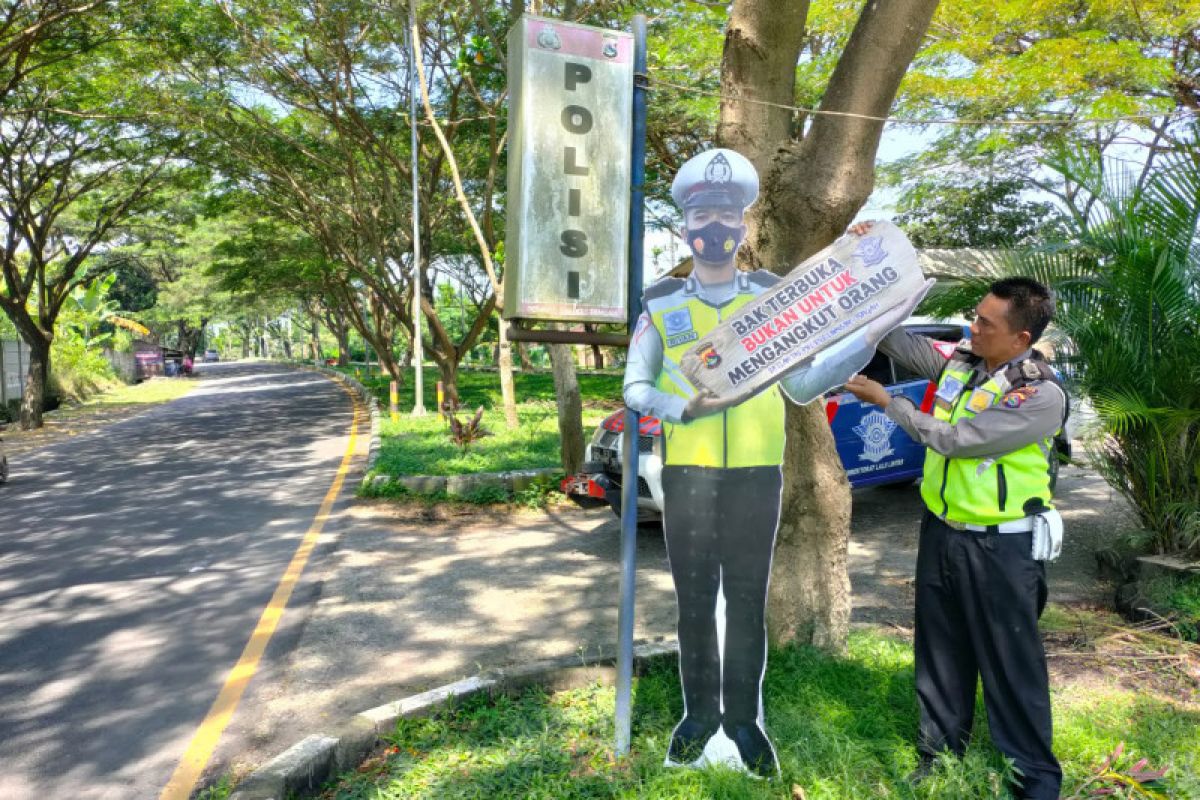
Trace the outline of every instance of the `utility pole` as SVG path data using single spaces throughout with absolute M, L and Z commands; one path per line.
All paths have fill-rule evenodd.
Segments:
M 413 340 L 412 344 L 415 373 L 414 384 L 414 404 L 412 415 L 418 417 L 426 415 L 423 400 L 423 377 L 422 372 L 423 350 L 421 330 L 421 288 L 419 211 L 418 150 L 419 142 L 417 128 L 417 96 L 420 90 L 417 84 L 416 59 L 420 57 L 416 47 L 417 31 L 416 0 L 410 0 L 409 7 L 409 71 L 412 185 L 413 297 Z

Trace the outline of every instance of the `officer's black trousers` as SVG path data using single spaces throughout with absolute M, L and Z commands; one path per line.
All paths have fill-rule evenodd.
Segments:
M 778 521 L 782 478 L 780 467 L 717 468 L 665 466 L 662 478 L 665 499 L 664 532 L 679 610 L 678 629 L 681 673 L 687 716 L 707 725 L 720 723 L 723 697 L 725 728 L 755 724 L 759 714 L 761 681 L 766 661 L 765 607 L 774 539 Z M 718 645 L 715 606 L 719 587 L 725 593 L 726 617 L 723 669 Z
M 995 747 L 1013 760 L 1024 776 L 1021 797 L 1058 799 L 1062 773 L 1051 749 L 1051 713 L 1045 655 L 1037 624 L 1047 598 L 1044 564 L 1031 558 L 1031 533 L 990 534 L 956 531 L 926 511 L 921 528 L 916 577 L 916 618 L 915 641 L 916 685 L 921 718 L 919 750 L 929 756 L 945 748 L 962 755 L 973 724 L 977 678 L 981 676 L 990 730 Z

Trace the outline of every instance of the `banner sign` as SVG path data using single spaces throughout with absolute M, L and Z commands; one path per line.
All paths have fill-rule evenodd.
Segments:
M 504 284 L 504 314 L 505 318 L 624 323 L 627 318 L 628 245 L 630 197 L 633 73 L 633 39 L 630 34 L 524 15 L 508 33 L 509 133 L 507 225 Z
M 865 236 L 846 235 L 804 262 L 768 291 L 740 309 L 684 354 L 679 368 L 695 387 L 726 397 L 758 390 L 774 382 L 789 370 L 862 327 L 920 291 L 924 283 L 916 252 L 900 229 L 888 222 L 877 222 Z

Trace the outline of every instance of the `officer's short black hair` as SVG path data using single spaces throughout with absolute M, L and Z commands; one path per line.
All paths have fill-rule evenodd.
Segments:
M 1053 292 L 1040 282 L 1028 277 L 1012 277 L 999 280 L 991 284 L 989 291 L 992 295 L 1009 302 L 1007 317 L 1008 324 L 1014 332 L 1028 331 L 1031 337 L 1031 344 L 1037 342 L 1054 315 L 1055 303 Z

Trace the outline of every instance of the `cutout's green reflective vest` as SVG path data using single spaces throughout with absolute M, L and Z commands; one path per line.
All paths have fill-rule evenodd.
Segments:
M 773 386 L 739 405 L 680 425 L 663 421 L 664 464 L 729 468 L 780 465 L 783 458 L 785 416 L 784 402 L 778 386 Z M 694 293 L 682 289 L 659 297 L 647 297 L 646 305 L 652 321 L 663 342 L 664 366 L 655 385 L 661 391 L 687 398 L 690 394 L 682 387 L 688 385 L 682 374 L 673 374 L 667 365 L 679 364 L 683 355 L 720 322 L 756 298 L 743 277 L 735 284 L 740 288 L 732 299 L 719 308 L 707 303 Z
M 1053 507 L 1053 494 L 1058 464 L 1053 435 L 1006 454 L 981 458 L 948 458 L 927 447 L 921 493 L 927 508 L 936 515 L 952 521 L 981 525 L 992 525 L 1019 519 Z M 1000 376 L 991 376 L 976 388 L 992 394 L 991 400 L 984 408 L 972 409 L 969 405 L 974 392 L 971 388 L 963 388 L 948 409 L 945 403 L 934 402 L 934 418 L 951 423 L 971 418 L 988 406 L 999 404 L 1006 393 L 1035 380 L 1050 381 L 1062 387 L 1057 377 L 1043 360 L 1030 358 L 1011 366 Z M 939 393 L 954 380 L 967 387 L 979 358 L 962 350 L 955 350 L 938 381 Z

